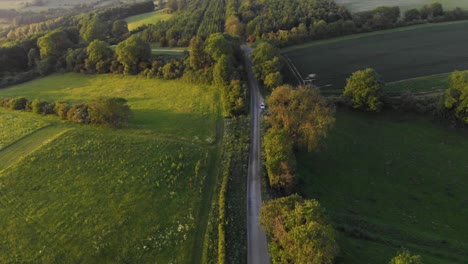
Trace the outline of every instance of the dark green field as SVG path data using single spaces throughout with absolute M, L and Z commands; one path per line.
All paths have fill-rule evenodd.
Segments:
M 339 232 L 339 241 L 341 249 L 341 257 L 339 263 L 353 264 L 372 263 L 387 263 L 400 247 L 404 247 L 423 257 L 423 264 L 468 263 L 468 196 L 468 137 L 465 131 L 449 130 L 422 117 L 388 113 L 373 115 L 361 113 L 348 113 L 338 112 L 336 125 L 326 141 L 327 147 L 318 154 L 299 153 L 298 158 L 302 190 L 302 194 L 309 198 L 316 198 L 324 206 Z
M 316 73 L 318 78 L 316 84 L 320 86 L 327 86 L 326 89 L 340 89 L 344 87 L 346 78 L 354 71 L 370 67 L 375 69 L 382 75 L 383 79 L 387 82 L 454 71 L 468 69 L 468 50 L 465 45 L 468 40 L 468 21 L 450 23 L 425 25 L 351 36 L 306 44 L 285 49 L 283 53 L 290 58 L 304 77 L 312 73 Z

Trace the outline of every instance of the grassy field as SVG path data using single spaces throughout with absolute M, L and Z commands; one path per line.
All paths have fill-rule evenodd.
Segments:
M 167 9 L 164 9 L 156 11 L 139 15 L 132 16 L 127 18 L 126 21 L 127 21 L 129 30 L 132 30 L 137 28 L 143 25 L 154 24 L 159 21 L 163 21 L 168 19 L 173 15 L 167 13 Z
M 116 130 L 94 126 L 83 126 L 60 120 L 56 117 L 45 117 L 31 113 L 1 110 L 0 117 L 13 116 L 23 119 L 30 131 L 5 137 L 10 142 L 16 141 L 0 151 L 0 236 L 7 238 L 0 242 L 0 262 L 79 263 L 199 263 L 203 244 L 203 236 L 211 204 L 211 189 L 215 186 L 219 151 L 219 129 L 220 108 L 216 88 L 205 86 L 187 85 L 178 81 L 163 81 L 112 75 L 91 76 L 74 74 L 52 76 L 0 91 L 0 97 L 21 96 L 54 100 L 84 101 L 96 96 L 104 95 L 121 96 L 127 98 L 135 114 L 129 128 Z M 34 125 L 33 118 L 50 126 L 40 129 L 40 125 Z
M 374 9 L 379 6 L 399 6 L 402 11 L 404 11 L 413 8 L 420 8 L 424 5 L 433 3 L 438 1 L 428 0 L 335 0 L 336 3 L 344 6 L 348 8 L 351 12 L 356 12 Z M 443 0 L 439 1 L 443 6 L 445 10 L 450 10 L 456 8 L 454 7 L 468 8 L 468 2 L 464 0 Z
M 44 127 L 51 124 L 45 120 L 39 119 L 35 116 L 25 113 L 14 112 L 7 110 L 3 108 L 0 108 L 0 150 L 1 150 L 23 137 L 35 131 L 40 128 Z
M 113 96 L 122 97 L 127 99 L 134 115 L 130 128 L 135 129 L 135 133 L 142 134 L 155 134 L 166 137 L 181 139 L 197 143 L 209 143 L 215 141 L 218 104 L 218 93 L 215 87 L 186 84 L 179 81 L 166 81 L 155 79 L 149 79 L 135 76 L 103 75 L 62 74 L 64 75 L 55 75 L 9 88 L 0 90 L 0 97 L 14 97 L 20 95 L 32 100 L 38 98 L 47 100 L 76 102 L 85 101 L 92 97 L 103 96 Z
M 465 131 L 453 131 L 433 123 L 422 117 L 404 115 L 393 113 L 372 114 L 338 112 L 336 125 L 326 141 L 327 147 L 318 154 L 299 153 L 298 160 L 302 187 L 301 191 L 306 197 L 318 199 L 327 211 L 339 232 L 339 242 L 341 249 L 340 263 L 387 263 L 401 246 L 423 256 L 423 264 L 464 263 L 468 260 L 468 231 L 465 226 L 468 219 L 468 180 L 465 175 L 468 170 L 468 137 Z
M 408 79 L 389 83 L 386 84 L 385 90 L 395 93 L 400 93 L 408 91 L 414 93 L 447 89 L 449 84 L 448 79 L 449 73 L 444 73 L 440 74 Z
M 325 88 L 334 90 L 343 88 L 346 80 L 354 71 L 370 67 L 378 71 L 386 82 L 450 72 L 454 70 L 463 70 L 468 69 L 468 53 L 463 44 L 468 38 L 464 32 L 468 29 L 468 21 L 437 24 L 428 24 L 424 25 L 358 35 L 348 36 L 336 39 L 314 42 L 298 46 L 294 46 L 283 50 L 284 54 L 290 58 L 304 77 L 311 73 L 317 73 L 317 85 Z

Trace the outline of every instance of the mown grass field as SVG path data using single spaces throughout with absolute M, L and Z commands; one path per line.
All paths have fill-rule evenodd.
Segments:
M 197 143 L 209 143 L 214 141 L 216 136 L 216 125 L 218 106 L 218 93 L 216 87 L 193 85 L 178 81 L 167 81 L 155 79 L 148 79 L 136 76 L 106 75 L 63 74 L 48 77 L 9 88 L 0 90 L 0 97 L 14 97 L 21 95 L 31 100 L 37 98 L 56 101 L 82 102 L 98 96 L 111 96 L 122 97 L 128 100 L 134 116 L 129 127 L 139 134 L 154 134 L 165 137 L 181 139 Z
M 336 3 L 344 6 L 348 8 L 351 12 L 356 12 L 374 9 L 379 6 L 399 6 L 402 11 L 404 11 L 413 8 L 420 8 L 424 5 L 434 3 L 434 0 L 335 0 Z M 454 7 L 468 8 L 468 2 L 464 0 L 443 0 L 439 2 L 443 5 L 444 9 L 449 10 L 456 8 Z
M 3 108 L 0 108 L 0 150 L 1 150 L 23 137 L 35 131 L 40 128 L 47 126 L 50 123 L 45 120 L 39 119 L 35 116 L 25 113 L 14 112 L 7 110 Z
M 465 33 L 468 29 L 468 21 L 437 24 L 428 24 L 420 26 L 407 27 L 390 30 L 350 36 L 334 39 L 309 43 L 284 49 L 283 53 L 291 59 L 298 69 L 303 77 L 313 73 L 317 73 L 317 80 L 315 84 L 326 89 L 334 90 L 343 88 L 348 77 L 355 71 L 370 67 L 375 69 L 381 74 L 384 81 L 389 82 L 418 77 L 450 72 L 456 70 L 463 70 L 468 69 L 468 50 L 463 47 L 468 38 Z
M 164 9 L 152 12 L 133 16 L 127 18 L 126 20 L 128 24 L 128 28 L 130 31 L 144 25 L 155 24 L 156 22 L 163 21 L 168 19 L 173 15 L 167 13 L 167 9 Z
M 465 263 L 468 259 L 468 232 L 466 225 L 468 218 L 468 181 L 466 172 L 468 171 L 468 137 L 465 131 L 449 130 L 442 125 L 434 124 L 424 117 L 389 113 L 375 114 L 338 112 L 336 125 L 326 141 L 326 148 L 318 154 L 299 153 L 298 158 L 302 194 L 309 198 L 316 198 L 321 202 L 339 232 L 339 242 L 341 249 L 340 263 L 387 263 L 401 246 L 422 256 L 424 264 Z
M 5 238 L 0 244 L 0 262 L 85 263 L 199 263 L 203 244 L 203 234 L 211 205 L 211 190 L 216 184 L 217 163 L 219 152 L 218 127 L 220 112 L 218 93 L 213 87 L 190 85 L 177 81 L 163 81 L 112 75 L 91 76 L 74 74 L 52 76 L 0 91 L 0 97 L 24 96 L 31 99 L 39 97 L 50 100 L 86 101 L 95 96 L 121 96 L 127 98 L 135 114 L 129 128 L 117 130 L 93 126 L 84 126 L 61 121 L 56 117 L 45 117 L 31 113 L 1 110 L 1 119 L 10 114 L 25 118 L 21 122 L 34 124 L 34 119 L 51 123 L 51 130 L 39 129 L 0 151 L 2 166 L 0 170 L 0 236 Z M 21 137 L 13 133 L 9 142 Z M 15 154 L 21 155 L 21 159 L 14 159 Z M 31 130 L 39 127 L 31 124 Z

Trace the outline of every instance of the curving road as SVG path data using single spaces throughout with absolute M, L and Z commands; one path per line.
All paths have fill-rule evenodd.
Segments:
M 266 264 L 271 263 L 267 243 L 266 235 L 260 226 L 258 221 L 262 204 L 261 192 L 260 165 L 261 156 L 260 155 L 260 105 L 263 100 L 258 87 L 258 83 L 253 74 L 252 67 L 252 63 L 248 55 L 253 50 L 243 44 L 242 48 L 245 58 L 251 97 L 251 135 L 249 163 L 247 186 L 247 264 Z

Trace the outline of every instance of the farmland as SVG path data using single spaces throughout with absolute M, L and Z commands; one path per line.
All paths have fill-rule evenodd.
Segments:
M 399 6 L 402 11 L 404 11 L 413 8 L 420 8 L 426 4 L 430 4 L 434 2 L 433 0 L 371 0 L 335 0 L 336 3 L 347 7 L 350 11 L 355 12 L 370 10 L 375 8 L 379 6 Z M 468 3 L 464 0 L 443 0 L 445 1 L 440 1 L 445 9 L 454 9 L 455 7 L 468 8 Z
M 9 263 L 20 260 L 24 262 L 85 262 L 114 263 L 118 262 L 145 263 L 195 263 L 199 261 L 205 228 L 211 200 L 211 189 L 214 185 L 217 166 L 220 110 L 217 91 L 214 87 L 187 85 L 179 81 L 159 81 L 134 76 L 128 77 L 110 75 L 90 76 L 75 74 L 66 74 L 52 76 L 0 91 L 0 97 L 24 96 L 31 99 L 40 97 L 47 100 L 81 102 L 96 96 L 109 95 L 127 98 L 135 116 L 127 129 L 116 130 L 100 127 L 73 124 L 51 116 L 45 117 L 38 115 L 1 109 L 2 124 L 10 131 L 0 136 L 1 140 L 10 146 L 0 150 L 2 166 L 0 170 L 0 226 L 0 235 L 7 238 L 1 244 L 0 262 Z M 12 123 L 22 124 L 23 130 L 17 132 Z
M 340 235 L 339 240 L 341 251 L 340 263 L 387 263 L 400 247 L 404 247 L 422 256 L 423 263 L 435 264 L 446 263 L 464 263 L 468 257 L 468 232 L 465 227 L 468 216 L 468 201 L 464 195 L 468 190 L 468 182 L 466 181 L 468 140 L 466 133 L 447 129 L 440 125 L 432 123 L 425 117 L 387 113 L 376 115 L 361 113 L 338 112 L 336 125 L 326 141 L 326 148 L 318 154 L 301 153 L 298 157 L 301 191 L 307 198 L 317 198 L 325 208 Z
M 169 19 L 172 15 L 168 13 L 167 14 L 167 9 L 162 9 L 164 10 L 160 10 L 144 14 L 128 17 L 126 20 L 128 24 L 128 28 L 129 30 L 133 30 L 141 26 L 150 24 L 154 24 L 159 21 L 163 21 Z
M 468 21 L 457 22 L 407 27 L 390 30 L 350 36 L 305 44 L 284 49 L 283 53 L 291 59 L 303 77 L 313 73 L 317 74 L 317 85 L 322 87 L 327 85 L 327 89 L 340 89 L 344 87 L 346 78 L 354 71 L 370 67 L 377 70 L 386 82 L 391 82 L 411 78 L 450 72 L 454 70 L 461 70 L 468 69 L 468 53 L 463 44 L 467 39 L 465 32 L 468 28 Z

